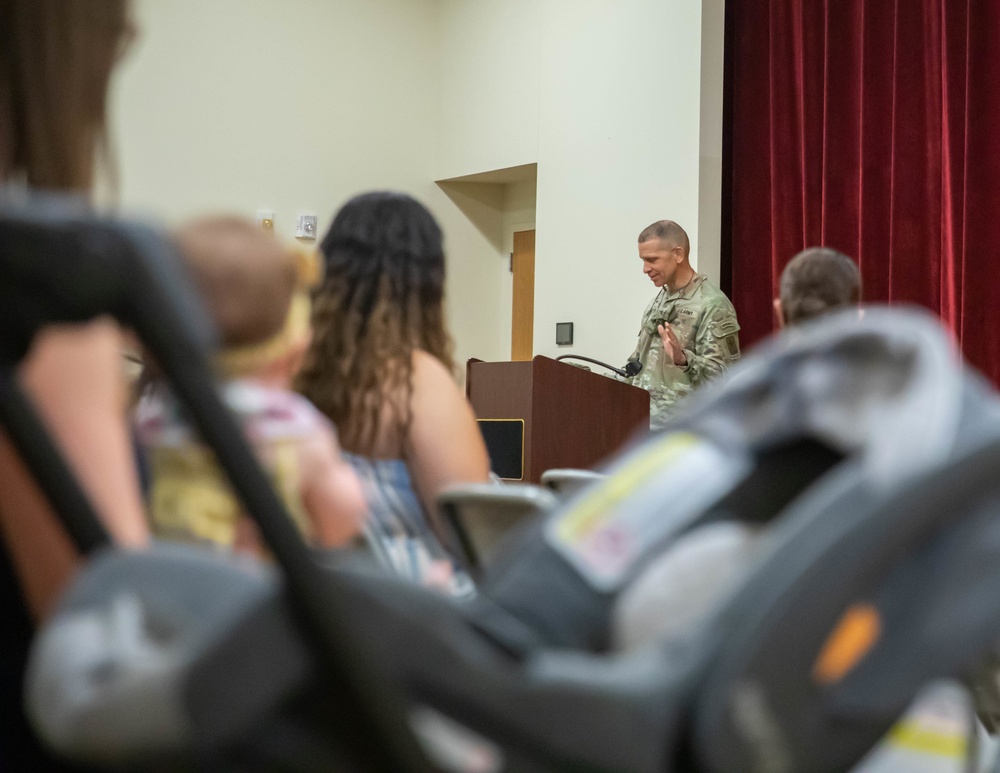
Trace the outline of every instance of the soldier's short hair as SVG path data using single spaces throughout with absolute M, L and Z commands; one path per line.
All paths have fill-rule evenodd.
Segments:
M 857 264 L 850 258 L 839 251 L 826 247 L 813 247 L 798 253 L 785 267 L 780 280 L 780 304 L 787 324 L 796 324 L 836 309 L 858 304 L 861 299 L 861 278 Z
M 675 222 L 670 220 L 660 220 L 644 228 L 637 239 L 639 244 L 653 240 L 667 242 L 682 248 L 685 257 L 689 255 L 690 249 L 689 239 L 684 229 Z

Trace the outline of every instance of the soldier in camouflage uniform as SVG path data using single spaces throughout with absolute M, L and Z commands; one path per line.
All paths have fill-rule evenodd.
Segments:
M 664 426 L 675 403 L 703 382 L 721 373 L 739 357 L 738 324 L 733 306 L 723 293 L 689 265 L 689 239 L 682 228 L 672 221 L 660 221 L 643 230 L 639 238 L 639 253 L 646 274 L 660 290 L 644 312 L 637 346 L 630 358 L 643 363 L 643 369 L 629 382 L 651 393 L 650 425 L 653 430 Z

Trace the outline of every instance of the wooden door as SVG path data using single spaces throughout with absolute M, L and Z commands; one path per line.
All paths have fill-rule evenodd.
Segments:
M 511 350 L 511 359 L 515 361 L 531 360 L 533 355 L 534 266 L 535 262 L 535 230 L 514 232 L 511 267 L 513 275 L 512 329 Z

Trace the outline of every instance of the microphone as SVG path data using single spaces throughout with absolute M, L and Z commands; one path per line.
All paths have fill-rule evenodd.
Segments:
M 621 376 L 628 378 L 634 377 L 642 370 L 643 365 L 639 360 L 635 359 L 629 360 L 623 368 L 618 368 L 603 362 L 583 356 L 573 355 L 563 355 L 556 358 L 557 362 L 568 359 L 580 360 L 598 365 L 612 371 Z

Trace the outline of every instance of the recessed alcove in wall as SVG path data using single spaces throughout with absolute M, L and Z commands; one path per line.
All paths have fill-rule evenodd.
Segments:
M 532 163 L 438 180 L 437 184 L 461 212 L 500 253 L 504 251 L 511 236 L 505 233 L 505 227 L 511 224 L 513 218 L 534 227 L 537 177 L 537 164 Z
M 534 235 L 536 212 L 537 163 L 507 167 L 435 181 L 455 206 L 483 237 L 486 243 L 481 255 L 468 257 L 478 261 L 484 274 L 496 277 L 497 300 L 502 329 L 498 331 L 506 350 L 507 330 L 510 334 L 512 358 L 531 358 L 531 350 L 534 295 Z M 531 231 L 530 257 L 523 246 L 530 243 L 522 234 Z M 521 234 L 515 251 L 515 233 Z

